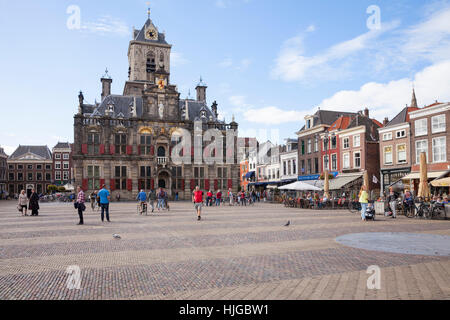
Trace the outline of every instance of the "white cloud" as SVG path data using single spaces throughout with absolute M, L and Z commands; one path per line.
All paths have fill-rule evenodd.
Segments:
M 315 25 L 311 24 L 313 25 L 308 26 L 308 29 L 307 27 L 306 32 L 314 32 L 316 29 Z
M 184 57 L 183 54 L 175 51 L 172 51 L 171 54 L 171 64 L 174 68 L 175 67 L 187 64 L 189 63 L 189 60 Z
M 99 18 L 93 22 L 87 22 L 81 25 L 81 30 L 90 32 L 102 35 L 112 34 L 117 35 L 124 37 L 130 35 L 130 30 L 127 24 L 123 20 L 106 15 Z
M 425 58 L 434 61 L 438 61 L 442 59 L 446 59 L 450 57 L 450 8 L 431 13 L 427 20 L 406 30 L 404 33 L 406 41 L 401 46 L 402 52 L 409 57 L 413 55 L 419 58 Z
M 436 99 L 442 102 L 446 102 L 450 101 L 450 92 L 449 88 L 450 80 L 450 59 L 430 66 L 415 74 L 413 82 L 411 79 L 405 78 L 385 83 L 370 82 L 365 84 L 358 90 L 340 91 L 320 103 L 321 108 L 346 111 L 358 111 L 368 107 L 371 112 L 371 116 L 381 121 L 385 116 L 391 119 L 406 106 L 406 104 L 410 105 L 413 85 L 414 85 L 419 106 L 428 105 L 434 103 Z
M 246 101 L 246 97 L 241 95 L 235 95 L 229 97 L 229 101 L 232 106 L 240 108 L 248 108 L 253 106 L 249 104 Z
M 305 55 L 304 40 L 304 35 L 299 35 L 285 41 L 281 50 L 275 61 L 275 66 L 272 70 L 272 76 L 277 79 L 281 79 L 288 82 L 320 77 L 325 77 L 329 79 L 332 75 L 340 75 L 345 74 L 344 70 L 338 73 L 336 70 L 343 68 L 339 64 L 345 59 L 365 49 L 372 47 L 376 39 L 381 35 L 389 30 L 394 28 L 398 25 L 397 21 L 392 23 L 385 23 L 380 30 L 371 30 L 350 40 L 339 43 L 329 48 L 322 53 L 314 56 L 309 57 Z
M 317 79 L 335 80 L 349 77 L 355 74 L 388 73 L 398 71 L 409 72 L 423 66 L 423 63 L 434 63 L 445 60 L 450 59 L 450 7 L 448 3 L 428 7 L 427 14 L 423 21 L 411 26 L 400 29 L 398 20 L 390 23 L 383 22 L 381 30 L 372 30 L 354 38 L 334 45 L 315 55 L 306 55 L 305 39 L 309 31 L 315 30 L 313 24 L 303 33 L 285 41 L 276 59 L 271 72 L 273 77 L 287 82 L 300 81 L 306 81 L 310 82 Z
M 278 125 L 284 123 L 296 122 L 297 123 L 303 120 L 308 113 L 307 111 L 283 110 L 277 107 L 273 106 L 269 106 L 262 108 L 252 108 L 245 110 L 243 114 L 245 119 L 250 122 L 271 125 Z
M 304 119 L 304 118 L 307 113 L 306 111 L 284 110 L 274 106 L 269 106 L 261 108 L 255 107 L 254 105 L 247 103 L 245 96 L 241 95 L 234 95 L 229 98 L 229 103 L 234 107 L 233 112 L 239 113 L 243 115 L 246 121 L 254 123 L 264 124 L 269 125 L 276 125 L 284 123 L 294 122 L 298 122 Z

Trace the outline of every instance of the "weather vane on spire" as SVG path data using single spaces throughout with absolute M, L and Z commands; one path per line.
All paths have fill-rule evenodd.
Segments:
M 150 12 L 151 14 L 150 6 L 150 2 L 148 1 L 146 2 L 148 9 L 147 10 L 148 18 L 150 18 Z

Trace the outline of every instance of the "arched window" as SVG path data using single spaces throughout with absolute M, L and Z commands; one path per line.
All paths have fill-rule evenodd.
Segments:
M 165 148 L 161 146 L 161 147 L 158 148 L 157 152 L 157 156 L 160 157 L 164 157 L 166 156 L 166 152 Z

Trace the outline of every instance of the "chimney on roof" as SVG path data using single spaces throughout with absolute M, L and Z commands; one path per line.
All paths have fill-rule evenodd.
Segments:
M 386 117 L 383 122 L 383 126 L 385 126 L 389 123 L 389 119 Z
M 102 101 L 107 97 L 111 95 L 111 85 L 113 80 L 111 78 L 108 73 L 108 69 L 106 69 L 104 74 L 101 79 L 102 86 L 102 90 L 101 101 Z
M 369 109 L 367 108 L 365 108 L 364 112 L 364 116 L 367 117 L 369 117 Z

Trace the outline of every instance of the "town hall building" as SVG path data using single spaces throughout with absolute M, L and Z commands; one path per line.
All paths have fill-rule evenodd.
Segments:
M 128 55 L 129 65 L 128 80 L 125 84 L 123 94 L 117 95 L 111 93 L 112 80 L 107 71 L 101 80 L 102 86 L 101 101 L 92 105 L 84 103 L 84 95 L 80 91 L 78 112 L 74 117 L 74 140 L 73 161 L 75 184 L 80 185 L 89 193 L 100 188 L 104 183 L 112 192 L 112 200 L 120 193 L 121 199 L 135 199 L 140 189 L 146 190 L 163 188 L 171 195 L 178 193 L 180 199 L 190 199 L 193 190 L 197 185 L 204 190 L 210 189 L 226 191 L 231 187 L 235 193 L 239 185 L 239 165 L 237 161 L 237 138 L 232 138 L 232 143 L 224 137 L 231 132 L 237 133 L 238 125 L 234 120 L 229 124 L 218 119 L 218 106 L 215 101 L 210 108 L 207 104 L 206 91 L 207 87 L 201 79 L 196 88 L 197 94 L 196 99 L 180 99 L 180 94 L 170 80 L 170 63 L 171 45 L 167 43 L 164 33 L 160 33 L 149 16 L 141 30 L 133 30 L 132 39 L 129 44 Z M 209 129 L 217 130 L 224 136 L 223 145 L 224 155 L 233 151 L 234 162 L 213 163 L 195 162 L 193 144 L 190 151 L 184 148 L 176 155 L 185 158 L 190 155 L 192 162 L 174 163 L 171 155 L 178 142 L 171 137 L 182 130 L 189 131 L 194 142 L 194 124 L 204 132 Z M 210 144 L 202 141 L 203 148 Z

